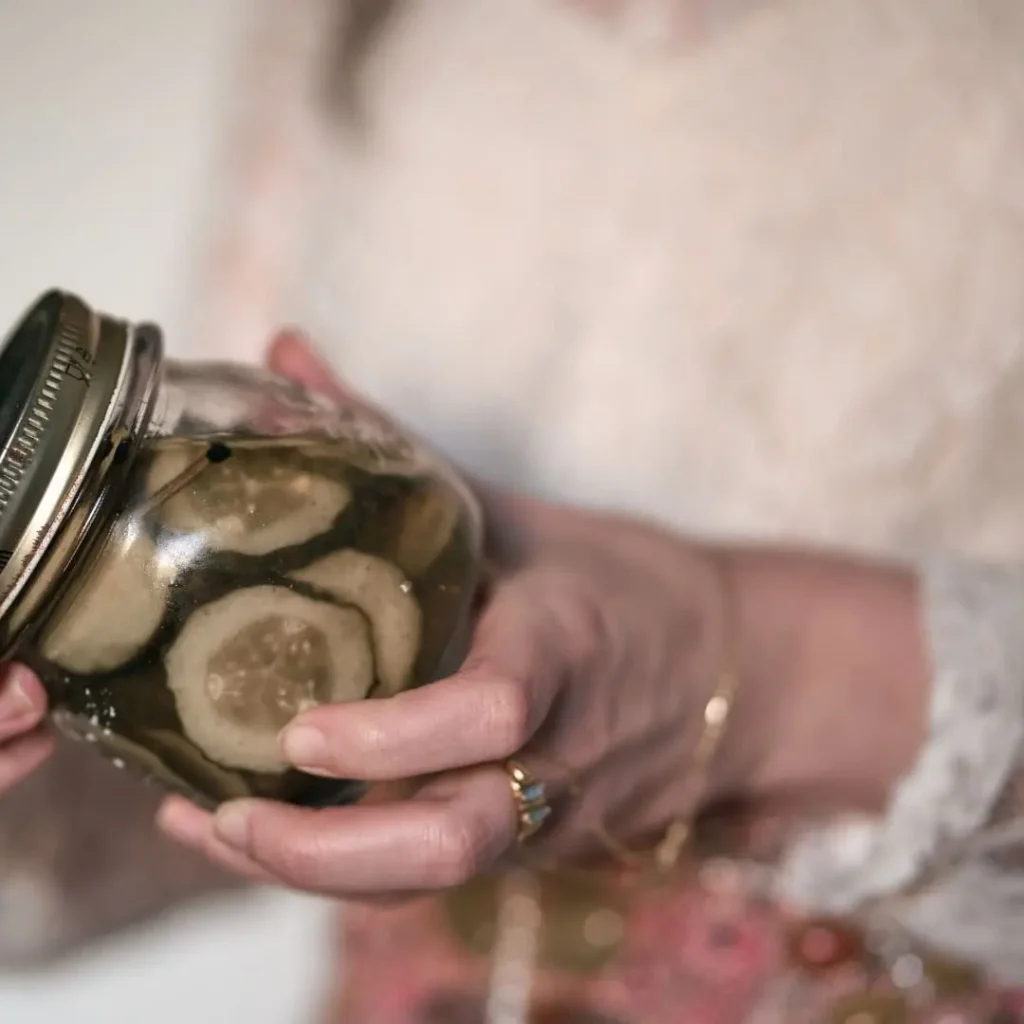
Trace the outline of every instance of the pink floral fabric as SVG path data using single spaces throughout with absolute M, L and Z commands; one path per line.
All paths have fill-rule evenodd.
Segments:
M 326 1013 L 325 1024 L 480 1024 L 492 1020 L 521 1020 L 536 1024 L 869 1024 L 1011 1024 L 1024 1021 L 1024 993 L 996 990 L 978 971 L 906 946 L 886 949 L 844 922 L 800 920 L 752 894 L 733 867 L 723 861 L 696 866 L 672 880 L 640 883 L 620 878 L 563 879 L 540 875 L 483 880 L 443 898 L 430 898 L 391 909 L 352 907 L 343 928 L 345 975 Z M 506 1018 L 488 1013 L 503 1000 L 524 1004 Z

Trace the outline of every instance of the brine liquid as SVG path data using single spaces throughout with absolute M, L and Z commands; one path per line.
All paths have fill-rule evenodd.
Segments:
M 241 768 L 209 739 L 220 729 L 230 752 L 256 727 L 275 732 L 288 715 L 321 700 L 333 683 L 324 674 L 333 643 L 334 672 L 368 679 L 367 698 L 385 695 L 407 653 L 411 657 L 405 685 L 419 686 L 458 666 L 479 561 L 474 524 L 461 494 L 439 474 L 383 462 L 378 454 L 343 441 L 208 437 L 149 441 L 132 469 L 132 493 L 104 543 L 93 550 L 45 625 L 30 659 L 45 680 L 64 730 L 94 743 L 110 758 L 208 807 L 237 796 L 252 795 L 312 806 L 349 802 L 363 791 L 359 782 L 324 780 L 282 767 Z M 361 566 L 361 575 L 340 591 L 314 570 L 320 565 Z M 357 656 L 339 657 L 341 634 L 372 638 L 368 669 Z M 201 679 L 169 678 L 194 654 Z M 258 695 L 237 690 L 238 679 L 261 680 Z M 193 683 L 206 704 L 182 707 Z M 204 646 L 202 651 L 183 651 L 182 636 Z M 410 606 L 418 609 L 416 635 L 409 634 Z M 395 580 L 401 580 L 403 599 L 393 600 Z M 283 640 L 267 639 L 279 627 Z

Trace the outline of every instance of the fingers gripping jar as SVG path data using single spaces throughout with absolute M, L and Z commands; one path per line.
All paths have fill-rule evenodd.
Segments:
M 158 330 L 99 315 L 72 295 L 52 291 L 37 302 L 0 348 L 0 659 L 15 657 L 35 668 L 48 690 L 56 726 L 121 765 L 209 808 L 234 797 L 257 796 L 313 807 L 351 802 L 366 789 L 359 781 L 322 779 L 290 769 L 280 759 L 276 736 L 294 716 L 317 705 L 386 697 L 445 675 L 461 661 L 480 558 L 480 515 L 472 497 L 450 470 L 374 410 L 357 402 L 329 402 L 292 383 L 243 366 L 165 361 Z

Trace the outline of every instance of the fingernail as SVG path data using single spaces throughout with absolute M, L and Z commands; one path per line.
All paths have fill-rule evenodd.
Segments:
M 228 845 L 238 850 L 245 850 L 248 845 L 250 815 L 251 811 L 245 802 L 233 802 L 224 806 L 217 811 L 214 818 L 214 830 L 218 838 Z
M 327 743 L 325 735 L 317 728 L 306 725 L 295 725 L 284 730 L 281 736 L 280 744 L 285 760 L 298 768 L 314 768 L 322 766 L 326 758 Z
M 8 671 L 0 689 L 0 721 L 11 721 L 25 717 L 37 711 L 35 703 L 29 696 L 26 686 L 29 676 L 28 671 L 16 666 Z

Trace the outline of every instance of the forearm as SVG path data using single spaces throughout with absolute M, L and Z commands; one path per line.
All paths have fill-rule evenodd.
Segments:
M 931 670 L 922 627 L 916 576 L 908 569 L 819 555 L 774 551 L 738 550 L 727 556 L 734 598 L 738 668 L 742 688 L 735 725 L 747 754 L 736 762 L 741 774 L 730 783 L 742 786 L 743 795 L 755 798 L 799 794 L 871 810 L 882 809 L 894 784 L 911 768 L 926 737 Z
M 944 559 L 923 563 L 908 571 L 856 565 L 814 557 L 745 554 L 736 558 L 743 664 L 757 693 L 766 690 L 762 729 L 771 734 L 745 781 L 753 793 L 821 787 L 849 810 L 855 805 L 879 812 L 798 833 L 780 866 L 777 895 L 788 904 L 825 914 L 878 911 L 882 921 L 898 922 L 933 946 L 984 965 L 1003 980 L 1019 982 L 1024 975 L 1024 878 L 1018 868 L 1023 834 L 1020 802 L 1010 800 L 1024 750 L 1024 568 Z M 782 681 L 769 670 L 783 667 Z

